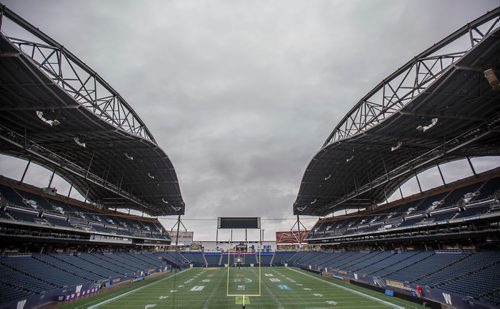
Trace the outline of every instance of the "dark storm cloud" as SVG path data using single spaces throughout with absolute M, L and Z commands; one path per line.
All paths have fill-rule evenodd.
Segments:
M 269 218 L 292 218 L 292 206 L 305 168 L 339 120 L 360 98 L 380 81 L 414 56 L 466 23 L 499 4 L 495 1 L 186 1 L 17 1 L 5 3 L 11 8 L 64 45 L 100 74 L 127 100 L 146 123 L 160 145 L 172 159 L 186 204 L 186 218 L 238 215 L 259 215 Z M 193 229 L 197 239 L 213 238 L 214 221 L 186 221 L 188 228 Z M 265 221 L 265 230 L 288 229 L 294 221 Z

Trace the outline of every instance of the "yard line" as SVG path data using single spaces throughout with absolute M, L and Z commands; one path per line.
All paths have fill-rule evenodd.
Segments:
M 313 276 L 304 272 L 299 271 L 292 268 L 287 268 L 290 270 L 308 277 L 313 278 L 317 280 L 325 282 L 331 285 L 339 288 L 352 293 L 362 296 L 386 305 L 392 306 L 393 308 L 404 309 L 406 309 L 403 307 L 392 303 L 372 296 L 359 291 L 353 290 L 326 280 Z
M 207 309 L 214 296 L 217 292 L 219 289 L 219 288 L 224 281 L 223 278 L 225 278 L 224 273 L 223 275 L 220 279 L 219 277 L 218 283 L 215 286 L 213 290 L 209 296 L 206 300 L 203 306 L 203 309 Z
M 182 274 L 189 270 L 189 267 L 188 269 L 178 272 L 173 275 L 148 284 L 119 295 L 103 301 L 98 303 L 98 304 L 87 307 L 87 309 L 95 309 L 99 307 L 99 306 L 110 302 L 136 292 L 148 287 L 156 284 L 166 280 L 170 278 L 173 278 L 180 274 Z
M 264 287 L 267 291 L 275 303 L 277 304 L 280 309 L 284 308 L 283 305 L 272 292 L 268 285 L 267 284 L 266 280 L 263 280 L 262 285 L 263 283 Z

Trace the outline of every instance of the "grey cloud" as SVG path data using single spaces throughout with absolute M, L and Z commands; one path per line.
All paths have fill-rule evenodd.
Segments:
M 278 229 L 288 229 L 293 224 L 292 207 L 305 168 L 339 120 L 358 100 L 381 80 L 417 54 L 464 24 L 498 5 L 498 1 L 430 1 L 261 1 L 84 1 L 51 1 L 17 0 L 4 3 L 64 45 L 100 74 L 127 100 L 146 123 L 175 166 L 186 203 L 186 218 L 211 217 L 230 215 L 259 215 L 269 218 L 291 218 L 283 221 L 264 221 L 266 234 Z M 212 221 L 188 221 L 188 228 L 195 230 L 195 239 L 213 239 Z M 7 167 L 0 161 L 2 175 Z M 166 219 L 167 228 L 173 222 Z M 308 219 L 309 228 L 315 222 Z

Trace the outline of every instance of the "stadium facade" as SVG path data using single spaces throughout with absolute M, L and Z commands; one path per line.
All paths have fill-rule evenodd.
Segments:
M 26 167 L 20 180 L 0 177 L 0 236 L 4 258 L 0 258 L 0 308 L 29 308 L 70 295 L 94 293 L 103 285 L 134 279 L 145 274 L 163 269 L 162 265 L 136 257 L 117 267 L 123 260 L 97 260 L 89 252 L 109 252 L 119 250 L 129 252 L 158 250 L 169 246 L 172 239 L 155 216 L 184 214 L 185 208 L 175 170 L 169 158 L 159 146 L 146 125 L 122 96 L 86 64 L 61 44 L 1 4 L 0 11 L 0 154 L 26 160 Z M 46 188 L 40 188 L 24 183 L 24 178 L 32 162 L 53 172 Z M 58 175 L 72 185 L 67 196 L 60 195 L 52 184 L 54 175 Z M 78 191 L 85 201 L 68 198 L 72 190 Z M 31 256 L 32 252 L 45 253 L 39 257 Z M 130 215 L 130 210 L 134 210 L 141 215 Z M 65 252 L 54 257 L 48 253 Z M 129 214 L 123 213 L 128 208 Z
M 495 308 L 500 305 L 499 280 L 496 275 L 500 270 L 500 168 L 496 168 L 479 174 L 474 167 L 473 158 L 489 157 L 495 167 L 500 164 L 500 7 L 464 26 L 416 56 L 382 81 L 359 101 L 338 124 L 306 168 L 293 209 L 295 215 L 322 216 L 306 237 L 309 243 L 333 252 L 340 260 L 328 255 L 303 259 L 303 265 L 331 273 L 335 276 L 375 288 L 387 288 L 409 296 L 417 292 L 421 297 L 458 308 L 478 307 Z M 441 166 L 461 159 L 468 163 L 472 176 L 449 183 L 445 179 Z M 389 197 L 400 192 L 402 185 L 414 178 L 419 193 L 389 202 Z M 425 191 L 420 173 L 434 169 L 435 177 L 442 180 L 442 185 Z
M 0 237 L 2 244 L 0 263 L 0 308 L 32 308 L 51 301 L 70 301 L 98 293 L 101 288 L 123 282 L 136 282 L 154 273 L 194 267 L 224 269 L 236 264 L 240 267 L 269 266 L 293 266 L 339 280 L 436 308 L 497 308 L 500 304 L 500 239 L 500 172 L 499 168 L 480 173 L 475 172 L 471 157 L 500 156 L 500 83 L 500 7 L 463 27 L 417 56 L 385 79 L 357 103 L 336 127 L 306 169 L 293 210 L 294 215 L 322 216 L 307 235 L 307 242 L 317 250 L 300 251 L 245 250 L 237 256 L 222 252 L 187 252 L 170 250 L 171 237 L 154 216 L 184 214 L 185 208 L 174 167 L 145 124 L 122 97 L 94 71 L 63 46 L 2 5 L 0 44 L 0 153 L 27 160 L 26 172 L 32 162 L 44 167 L 68 181 L 84 198 L 83 202 L 58 194 L 54 187 L 38 188 L 14 179 L 0 177 Z M 469 161 L 473 176 L 446 184 L 439 166 L 457 160 Z M 444 185 L 424 191 L 418 177 L 419 173 L 436 167 Z M 406 181 L 415 176 L 421 192 L 392 202 L 387 200 Z M 118 209 L 132 209 L 150 216 L 138 216 L 122 213 Z M 187 294 L 202 291 L 204 286 L 194 286 Z M 334 215 L 346 210 L 351 213 L 342 216 Z M 338 304 L 333 301 L 323 304 L 329 306 Z M 280 284 L 279 290 L 290 288 Z M 327 287 L 338 286 L 330 282 Z

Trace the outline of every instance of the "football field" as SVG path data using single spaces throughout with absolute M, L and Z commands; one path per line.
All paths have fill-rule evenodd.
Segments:
M 239 268 L 194 268 L 175 273 L 170 273 L 152 280 L 145 281 L 112 291 L 107 292 L 65 305 L 63 308 L 91 309 L 104 308 L 231 308 L 242 308 L 243 302 L 247 308 L 424 308 L 416 304 L 391 297 L 330 278 L 326 278 L 300 269 L 279 267 L 267 267 L 259 269 L 258 267 Z

